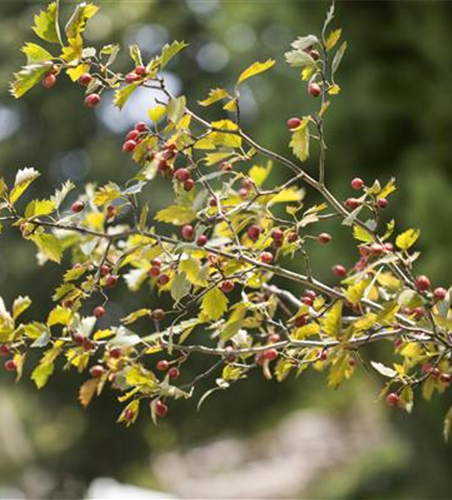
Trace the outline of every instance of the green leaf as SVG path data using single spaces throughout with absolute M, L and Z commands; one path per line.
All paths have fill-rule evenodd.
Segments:
M 49 5 L 46 11 L 42 11 L 35 16 L 33 30 L 37 36 L 46 41 L 52 43 L 61 43 L 61 37 L 58 22 L 59 1 L 55 1 Z
M 39 389 L 43 388 L 47 384 L 49 377 L 53 374 L 54 368 L 54 363 L 45 363 L 47 364 L 40 363 L 32 372 L 31 378 L 35 383 L 36 387 Z
M 343 42 L 342 44 L 336 53 L 333 59 L 332 66 L 332 75 L 334 76 L 341 62 L 345 52 L 347 48 L 347 42 Z
M 41 64 L 32 64 L 23 67 L 20 71 L 14 74 L 14 81 L 10 85 L 10 92 L 15 98 L 19 98 L 25 94 L 41 81 L 44 76 L 49 72 L 49 66 Z
M 237 84 L 238 85 L 250 78 L 256 75 L 268 70 L 274 66 L 276 60 L 270 59 L 266 60 L 268 61 L 262 62 L 255 62 L 240 74 Z
M 169 62 L 173 58 L 182 50 L 189 45 L 184 42 L 174 41 L 170 44 L 166 44 L 162 49 L 161 54 L 161 68 L 164 68 Z
M 87 21 L 97 13 L 100 8 L 90 3 L 83 2 L 77 5 L 71 17 L 66 25 L 65 30 L 68 39 L 73 39 L 82 34 L 86 27 Z
M 175 302 L 177 303 L 189 293 L 192 285 L 184 273 L 178 273 L 173 280 L 171 284 L 171 295 Z
M 162 222 L 171 223 L 175 225 L 183 225 L 188 223 L 196 219 L 197 215 L 195 211 L 191 207 L 183 206 L 171 205 L 163 209 L 158 212 L 155 217 L 156 220 Z
M 305 161 L 309 156 L 309 134 L 308 119 L 304 118 L 299 126 L 293 131 L 291 140 L 289 144 L 293 151 L 294 155 L 302 161 Z
M 139 86 L 140 85 L 136 83 L 132 83 L 132 84 L 126 86 L 121 89 L 115 91 L 115 94 L 113 102 L 115 106 L 116 106 L 120 109 L 122 109 L 131 95 Z
M 420 234 L 420 230 L 411 228 L 396 237 L 396 246 L 402 250 L 407 250 L 413 246 L 419 238 Z
M 340 336 L 342 325 L 342 314 L 343 304 L 341 301 L 337 301 L 329 310 L 325 315 L 321 321 L 321 325 L 322 329 L 325 333 L 331 337 L 336 338 Z
M 39 249 L 48 259 L 57 263 L 60 263 L 63 255 L 63 248 L 61 242 L 53 235 L 48 233 L 45 233 L 38 235 L 34 234 L 30 239 L 36 244 Z
M 37 44 L 29 42 L 24 45 L 21 50 L 26 56 L 28 65 L 38 64 L 43 62 L 52 60 L 53 58 L 52 54 L 42 47 Z
M 225 294 L 218 288 L 214 288 L 207 292 L 204 296 L 201 303 L 202 319 L 215 321 L 221 318 L 223 314 L 227 311 L 229 301 Z
M 51 214 L 55 208 L 55 203 L 51 200 L 32 200 L 27 206 L 25 212 L 25 217 L 30 218 L 38 216 L 43 216 Z

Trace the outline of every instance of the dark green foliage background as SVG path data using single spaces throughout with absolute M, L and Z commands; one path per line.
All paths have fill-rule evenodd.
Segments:
M 327 134 L 329 153 L 327 174 L 332 190 L 342 198 L 348 195 L 350 179 L 357 174 L 369 182 L 396 176 L 399 189 L 392 199 L 388 215 L 397 218 L 399 229 L 416 226 L 422 230 L 420 270 L 430 275 L 434 283 L 448 286 L 452 280 L 450 268 L 452 208 L 452 4 L 440 2 L 344 2 L 338 4 L 336 25 L 342 26 L 350 47 L 337 78 L 343 90 L 328 113 Z M 51 472 L 57 481 L 55 496 L 77 497 L 91 478 L 107 476 L 157 488 L 147 469 L 150 454 L 173 447 L 182 448 L 226 432 L 243 435 L 271 425 L 292 409 L 314 405 L 335 411 L 343 409 L 367 392 L 378 393 L 377 380 L 362 372 L 359 379 L 333 394 L 324 387 L 322 376 L 307 376 L 298 381 L 266 382 L 259 375 L 210 400 L 199 414 L 195 412 L 196 400 L 172 405 L 170 418 L 156 430 L 145 417 L 129 431 L 114 423 L 119 407 L 109 393 L 104 395 L 85 412 L 75 403 L 80 377 L 66 372 L 54 378 L 40 394 L 27 381 L 14 388 L 8 376 L 1 374 L 1 387 L 17 401 L 35 452 L 34 463 Z M 251 62 L 275 56 L 279 63 L 277 69 L 251 81 L 250 87 L 258 107 L 256 118 L 244 127 L 266 146 L 288 154 L 286 118 L 304 113 L 312 104 L 296 72 L 283 64 L 283 54 L 293 37 L 315 31 L 321 24 L 328 4 L 317 2 L 263 0 L 223 1 L 204 14 L 196 13 L 202 2 L 168 1 L 129 1 L 103 2 L 99 24 L 88 31 L 93 39 L 103 31 L 102 41 L 125 42 L 139 27 L 148 23 L 164 25 L 171 39 L 188 40 L 193 46 L 170 67 L 183 79 L 183 91 L 192 103 L 205 96 L 210 88 L 232 82 L 239 72 Z M 12 74 L 23 62 L 19 49 L 24 40 L 36 41 L 29 28 L 37 2 L 1 1 L 0 8 L 0 104 L 20 113 L 21 126 L 12 136 L 0 141 L 0 174 L 11 180 L 18 167 L 33 166 L 43 173 L 33 197 L 47 196 L 58 183 L 54 175 L 64 153 L 84 149 L 91 167 L 82 181 L 125 181 L 136 168 L 120 151 L 121 137 L 113 134 L 82 105 L 82 92 L 63 77 L 51 92 L 39 88 L 17 103 L 9 96 L 7 86 Z M 412 417 L 390 413 L 387 417 L 401 438 L 393 445 L 407 451 L 401 459 L 380 462 L 377 456 L 352 485 L 335 487 L 334 498 L 446 498 L 452 488 L 450 447 L 441 442 L 442 417 L 451 399 L 450 390 L 441 401 L 435 400 L 429 405 L 419 402 Z M 34 301 L 33 313 L 42 320 L 50 305 L 51 288 L 57 283 L 59 270 L 56 265 L 37 266 L 31 244 L 22 243 L 16 231 L 5 231 L 0 241 L 0 293 L 8 304 L 18 294 L 29 294 Z M 346 228 L 331 226 L 335 242 L 327 249 L 313 249 L 313 264 L 321 279 L 330 280 L 330 263 L 351 264 L 356 257 Z M 212 41 L 225 45 L 231 59 L 224 69 L 215 73 L 201 70 L 194 59 L 199 46 Z M 255 42 L 249 51 L 232 50 L 226 41 L 230 27 L 245 24 L 254 32 Z M 12 465 L 0 469 L 0 484 L 21 484 L 23 468 Z M 128 295 L 123 285 L 115 297 L 116 307 L 127 310 L 148 297 Z M 161 184 L 151 194 L 154 207 L 165 203 L 169 194 Z M 312 498 L 331 495 L 327 485 L 309 492 Z M 197 360 L 190 370 L 198 371 L 206 360 Z M 307 162 L 309 171 L 315 168 L 314 159 Z M 125 50 L 121 64 L 128 69 Z M 63 11 L 75 1 L 65 1 Z M 316 201 L 309 193 L 308 202 Z

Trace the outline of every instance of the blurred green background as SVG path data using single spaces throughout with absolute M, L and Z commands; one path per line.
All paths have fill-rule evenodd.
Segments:
M 296 381 L 265 382 L 260 374 L 209 400 L 200 413 L 196 411 L 196 400 L 172 405 L 171 416 L 156 429 L 145 416 L 129 430 L 114 423 L 120 408 L 110 393 L 103 394 L 86 412 L 76 402 L 80 377 L 67 371 L 55 377 L 39 394 L 27 380 L 15 387 L 7 374 L 0 375 L 0 498 L 17 498 L 21 493 L 28 498 L 81 498 L 92 479 L 103 477 L 188 497 L 177 485 L 177 474 L 154 467 L 154 459 L 166 452 L 179 453 L 225 436 L 279 440 L 274 431 L 292 412 L 304 409 L 332 419 L 348 423 L 355 413 L 369 415 L 377 421 L 361 441 L 381 441 L 354 460 L 349 455 L 316 473 L 296 494 L 298 498 L 448 498 L 452 489 L 452 451 L 442 440 L 442 419 L 450 401 L 450 394 L 426 404 L 419 400 L 412 416 L 391 413 L 374 402 L 381 382 L 361 368 L 358 378 L 335 392 L 326 389 L 323 374 L 309 374 Z M 384 182 L 395 174 L 399 188 L 386 215 L 397 218 L 399 229 L 416 226 L 422 230 L 420 270 L 430 275 L 434 283 L 448 286 L 451 281 L 449 261 L 452 245 L 452 91 L 452 4 L 448 2 L 365 2 L 338 2 L 336 24 L 350 45 L 337 79 L 343 90 L 327 114 L 328 176 L 332 191 L 342 198 L 348 195 L 350 178 L 358 175 L 370 183 L 377 177 Z M 269 148 L 288 154 L 286 118 L 304 113 L 313 105 L 296 73 L 283 63 L 283 54 L 296 36 L 319 32 L 328 3 L 275 0 L 230 0 L 130 1 L 100 1 L 102 11 L 90 24 L 86 34 L 91 43 L 138 43 L 147 58 L 173 38 L 190 42 L 190 48 L 170 66 L 169 81 L 174 91 L 186 93 L 192 103 L 204 97 L 210 88 L 234 83 L 237 74 L 251 62 L 273 57 L 279 62 L 275 70 L 253 80 L 243 89 L 243 117 L 245 129 Z M 82 106 L 82 92 L 63 77 L 52 91 L 37 88 L 18 102 L 7 93 L 11 74 L 24 62 L 19 50 L 24 41 L 36 41 L 30 29 L 32 16 L 43 2 L 0 1 L 0 174 L 10 180 L 18 167 L 31 166 L 43 174 L 32 195 L 45 196 L 67 178 L 81 184 L 88 182 L 125 181 L 134 171 L 133 163 L 119 152 L 123 134 L 136 120 L 144 118 L 153 96 L 141 92 L 120 115 L 104 105 L 94 114 Z M 8 302 L 21 293 L 34 298 L 34 316 L 42 319 L 50 306 L 52 289 L 58 280 L 58 268 L 51 264 L 38 268 L 33 248 L 8 229 L 0 239 L 0 295 Z M 355 258 L 346 228 L 330 226 L 336 244 L 313 253 L 313 265 L 321 279 L 330 280 L 331 263 L 351 264 Z M 130 296 L 122 286 L 115 297 L 111 321 L 144 298 Z M 312 445 L 332 454 L 337 439 L 346 441 L 343 453 L 354 449 L 339 430 Z M 152 195 L 153 206 L 163 205 L 170 195 L 158 185 Z M 207 498 L 229 498 L 228 492 L 212 486 Z M 62 15 L 66 15 L 75 2 L 63 1 Z M 286 493 L 275 489 L 272 498 L 283 498 Z M 125 50 L 119 64 L 128 69 Z M 254 440 L 251 456 L 259 456 Z M 284 472 L 275 466 L 274 477 Z M 313 159 L 306 168 L 316 169 Z

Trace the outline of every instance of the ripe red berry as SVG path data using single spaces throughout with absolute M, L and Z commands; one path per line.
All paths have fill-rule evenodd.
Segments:
M 55 84 L 57 80 L 56 75 L 52 73 L 48 74 L 42 79 L 42 84 L 44 87 L 44 88 L 48 89 L 52 88 Z
M 10 355 L 12 349 L 11 349 L 10 345 L 6 344 L 1 344 L 0 347 L 0 356 L 6 356 Z
M 318 235 L 317 240 L 320 244 L 328 244 L 331 240 L 332 238 L 330 234 L 328 233 L 322 233 Z
M 84 342 L 86 338 L 85 336 L 77 332 L 75 332 L 72 334 L 72 338 L 75 344 L 79 345 L 83 345 Z
M 193 179 L 187 179 L 184 183 L 184 190 L 188 192 L 189 191 L 190 191 L 194 188 L 195 182 L 194 183 Z
M 260 255 L 260 259 L 263 263 L 268 264 L 270 264 L 273 260 L 273 255 L 269 252 L 262 252 Z
M 164 160 L 163 159 L 158 161 L 157 167 L 159 171 L 164 172 L 168 169 L 169 166 L 168 163 Z
M 158 284 L 161 286 L 163 286 L 167 284 L 170 280 L 169 276 L 167 274 L 163 274 L 159 276 L 158 280 Z
M 386 401 L 387 406 L 392 407 L 393 407 L 399 404 L 400 400 L 400 396 L 395 393 L 389 393 L 386 397 L 385 401 Z
M 348 209 L 353 210 L 359 207 L 362 203 L 361 201 L 355 198 L 350 198 L 345 201 L 345 205 Z
M 257 241 L 260 235 L 261 231 L 260 227 L 256 225 L 253 225 L 249 227 L 247 231 L 248 236 L 253 242 Z
M 232 164 L 229 162 L 222 162 L 219 166 L 220 170 L 226 172 L 231 171 L 232 169 Z
M 369 248 L 370 254 L 374 256 L 378 256 L 384 253 L 385 252 L 385 248 L 384 245 L 377 243 L 372 243 Z
M 152 266 L 149 271 L 149 276 L 154 277 L 154 278 L 159 276 L 160 272 L 160 268 L 155 266 Z
M 275 333 L 274 333 L 270 335 L 269 335 L 268 339 L 269 343 L 274 343 L 279 342 L 281 338 L 279 334 Z
M 129 153 L 133 152 L 137 145 L 137 142 L 134 140 L 128 140 L 123 144 L 122 149 L 122 151 L 125 152 Z
M 310 96 L 314 97 L 318 97 L 321 93 L 321 88 L 318 84 L 313 82 L 313 83 L 308 84 L 307 91 Z
M 176 155 L 176 151 L 173 149 L 165 149 L 162 154 L 163 159 L 168 160 L 172 160 Z
M 176 367 L 172 367 L 168 372 L 171 379 L 176 379 L 180 377 L 180 372 L 179 368 Z
M 263 356 L 266 360 L 270 361 L 275 360 L 278 356 L 278 352 L 277 350 L 272 348 L 265 351 L 264 350 Z
M 249 189 L 243 187 L 239 189 L 238 194 L 242 199 L 246 199 L 249 194 Z
M 131 140 L 135 141 L 139 138 L 140 132 L 134 129 L 134 130 L 129 131 L 127 135 L 126 136 L 126 140 Z
M 135 417 L 136 414 L 134 410 L 130 409 L 126 409 L 124 413 L 124 419 L 129 422 L 133 421 Z
M 189 170 L 185 168 L 181 168 L 177 170 L 176 169 L 175 175 L 174 173 L 175 178 L 182 182 L 184 182 L 189 179 L 190 179 L 191 175 Z
M 386 209 L 389 203 L 387 199 L 385 198 L 378 198 L 377 201 L 377 207 L 381 209 Z
M 148 130 L 147 124 L 144 122 L 139 122 L 135 124 L 135 130 L 136 130 L 141 133 L 142 132 L 144 132 Z
M 211 198 L 209 202 L 209 204 L 211 207 L 215 207 L 219 204 L 218 203 L 217 199 L 213 198 Z
M 116 216 L 117 212 L 117 211 L 116 207 L 112 205 L 108 205 L 106 209 L 106 219 L 108 220 L 112 219 Z
M 315 291 L 313 290 L 306 290 L 304 296 L 307 297 L 311 298 L 313 300 L 315 299 L 317 295 Z
M 234 288 L 234 282 L 230 280 L 226 280 L 224 281 L 223 281 L 220 287 L 221 289 L 224 293 L 230 293 Z
M 287 237 L 288 242 L 292 243 L 297 241 L 298 237 L 298 234 L 295 232 L 290 232 Z
M 310 49 L 308 52 L 309 55 L 316 61 L 320 58 L 320 54 L 317 50 L 313 49 Z
M 208 239 L 206 235 L 202 234 L 197 238 L 196 242 L 198 246 L 203 246 L 207 243 Z
M 190 241 L 193 239 L 194 233 L 194 228 L 192 225 L 186 224 L 188 225 L 184 225 L 181 230 L 181 234 L 184 240 L 189 241 Z
M 442 373 L 440 376 L 440 380 L 442 383 L 449 384 L 451 382 L 452 378 L 451 374 L 447 373 Z
M 287 127 L 291 130 L 295 129 L 301 124 L 301 120 L 300 119 L 296 117 L 293 117 L 287 120 Z
M 346 268 L 344 266 L 340 265 L 335 265 L 334 267 L 333 265 L 332 271 L 335 276 L 342 278 L 346 276 L 347 272 Z
M 135 82 L 141 78 L 140 76 L 133 72 L 129 72 L 125 77 L 125 81 L 130 84 Z
M 360 190 L 362 189 L 364 185 L 364 181 L 360 178 L 355 178 L 351 181 L 351 185 L 352 189 L 356 190 Z
M 302 298 L 302 303 L 308 306 L 311 306 L 313 302 L 313 299 L 310 297 L 306 296 Z
M 271 234 L 273 239 L 276 241 L 281 241 L 283 240 L 284 234 L 280 229 L 274 229 Z
M 78 82 L 81 85 L 85 87 L 89 87 L 88 86 L 91 82 L 93 78 L 89 73 L 85 73 L 79 77 Z
M 97 106 L 100 103 L 101 99 L 99 95 L 95 93 L 91 94 L 90 94 L 85 98 L 84 103 L 86 107 L 93 108 Z
M 5 361 L 4 366 L 4 368 L 5 370 L 10 372 L 17 371 L 18 367 L 18 366 L 17 362 L 13 359 L 12 359 Z
M 138 66 L 137 66 L 134 71 L 136 74 L 142 77 L 146 76 L 147 72 L 147 70 L 145 66 L 140 66 L 142 65 Z
M 328 351 L 326 349 L 322 349 L 319 353 L 318 355 L 318 359 L 321 361 L 326 361 L 328 358 Z
M 100 306 L 97 306 L 94 310 L 93 312 L 95 317 L 98 318 L 100 318 L 104 316 L 106 312 L 104 307 Z
M 115 275 L 109 274 L 106 279 L 105 286 L 109 288 L 114 288 L 118 283 L 118 277 Z
M 165 311 L 162 309 L 154 309 L 151 314 L 151 318 L 155 321 L 159 322 L 164 320 L 166 315 Z
M 108 275 L 110 271 L 110 267 L 106 264 L 102 264 L 104 265 L 101 265 L 100 270 L 101 275 L 104 276 Z
M 110 356 L 115 359 L 120 359 L 122 356 L 122 349 L 118 347 L 114 347 L 116 348 L 112 348 L 109 352 Z
M 159 400 L 158 400 L 155 405 L 156 415 L 161 418 L 163 418 L 167 415 L 168 411 L 168 409 L 167 405 Z
M 307 314 L 304 314 L 299 316 L 295 319 L 294 323 L 296 327 L 301 327 L 307 324 L 309 318 Z
M 431 288 L 431 284 L 430 280 L 427 276 L 423 275 L 419 275 L 415 280 L 415 285 L 418 291 L 425 291 Z
M 74 213 L 79 213 L 84 210 L 85 206 L 85 204 L 81 201 L 75 201 L 71 206 L 71 211 Z
M 391 252 L 393 249 L 393 244 L 389 242 L 388 243 L 384 243 L 384 247 L 386 252 Z
M 436 300 L 440 301 L 445 299 L 447 295 L 447 291 L 445 288 L 441 287 L 436 287 L 433 293 Z
M 105 371 L 102 365 L 95 365 L 91 367 L 90 372 L 91 376 L 95 378 L 101 378 Z
M 156 365 L 156 369 L 159 371 L 167 371 L 169 367 L 169 362 L 166 360 L 159 360 Z

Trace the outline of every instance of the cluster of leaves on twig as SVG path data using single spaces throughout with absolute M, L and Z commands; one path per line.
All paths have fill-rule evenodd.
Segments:
M 300 69 L 309 95 L 320 103 L 316 112 L 287 120 L 291 156 L 283 156 L 259 144 L 243 130 L 240 118 L 240 92 L 245 81 L 274 67 L 275 60 L 254 63 L 240 74 L 233 89 L 213 88 L 198 107 L 222 106 L 224 118 L 211 122 L 189 107 L 186 96 L 173 96 L 166 86 L 163 70 L 187 44 L 177 41 L 163 47 L 150 61 L 143 61 L 139 47 L 129 47 L 133 68 L 125 75 L 112 69 L 120 46 L 110 44 L 99 49 L 84 45 L 83 33 L 87 22 L 99 9 L 88 3 L 78 5 L 62 33 L 56 1 L 35 17 L 34 32 L 49 45 L 49 50 L 31 42 L 22 47 L 28 62 L 16 75 L 10 89 L 17 99 L 41 82 L 49 90 L 64 73 L 85 91 L 84 104 L 91 109 L 99 104 L 107 90 L 114 90 L 114 105 L 121 109 L 136 89 L 147 88 L 159 93 L 159 102 L 149 110 L 149 122 L 140 122 L 128 133 L 122 148 L 137 165 L 132 178 L 123 186 L 110 182 L 101 186 L 90 185 L 70 206 L 66 200 L 75 186 L 69 181 L 48 199 L 36 199 L 21 207 L 21 197 L 40 173 L 30 167 L 20 170 L 12 187 L 0 180 L 1 220 L 18 228 L 24 238 L 37 246 L 39 264 L 49 261 L 63 265 L 72 260 L 53 296 L 55 304 L 45 321 L 20 322 L 31 300 L 20 296 L 10 310 L 0 303 L 0 353 L 8 357 L 4 367 L 21 375 L 29 349 L 43 349 L 42 359 L 30 374 L 39 389 L 45 385 L 58 364 L 91 374 L 80 388 L 80 401 L 85 407 L 107 384 L 121 393 L 119 400 L 126 405 L 118 420 L 131 424 L 147 401 L 154 421 L 166 415 L 171 398 L 191 398 L 199 380 L 214 374 L 217 384 L 200 399 L 200 404 L 212 391 L 224 390 L 256 369 L 280 381 L 309 369 L 327 372 L 327 384 L 334 388 L 354 375 L 362 351 L 370 342 L 386 342 L 393 346 L 394 360 L 390 367 L 372 360 L 369 364 L 386 379 L 381 395 L 389 405 L 412 411 L 415 387 L 421 386 L 424 398 L 446 391 L 451 381 L 450 357 L 452 346 L 449 290 L 439 287 L 433 290 L 428 277 L 414 275 L 413 264 L 419 254 L 412 249 L 420 234 L 414 228 L 395 235 L 395 221 L 384 221 L 383 213 L 395 188 L 394 179 L 382 186 L 378 180 L 368 186 L 358 177 L 350 182 L 357 195 L 341 201 L 327 188 L 324 122 L 331 102 L 341 92 L 335 76 L 347 47 L 338 28 L 329 32 L 335 5 L 329 10 L 320 37 L 310 35 L 296 39 L 286 57 L 287 63 Z M 309 253 L 330 242 L 332 236 L 317 229 L 320 222 L 332 217 L 349 227 L 356 242 L 357 264 L 350 270 L 338 264 L 331 269 L 336 283 L 334 287 L 318 281 L 310 264 Z M 100 330 L 96 323 L 107 311 L 115 286 L 126 286 L 133 292 L 145 287 L 154 291 L 149 302 L 122 318 L 119 324 Z M 166 179 L 175 197 L 157 213 L 144 194 L 157 176 Z M 184 380 L 183 365 L 199 354 L 214 359 L 209 369 L 191 380 Z M 313 144 L 319 149 L 318 175 L 310 175 L 302 164 L 307 161 Z M 288 169 L 292 177 L 282 185 L 271 185 L 272 165 Z M 306 188 L 318 192 L 325 202 L 312 206 L 305 203 Z M 155 308 L 157 294 L 171 297 L 172 309 Z M 293 282 L 304 290 L 299 298 L 286 288 Z M 293 272 L 280 262 L 295 259 L 299 269 Z M 204 343 L 191 342 L 196 330 L 202 330 Z M 140 322 L 149 333 L 140 336 L 132 330 Z M 447 434 L 451 420 L 450 411 L 444 426 Z M 97 300 L 95 309 L 87 306 Z

